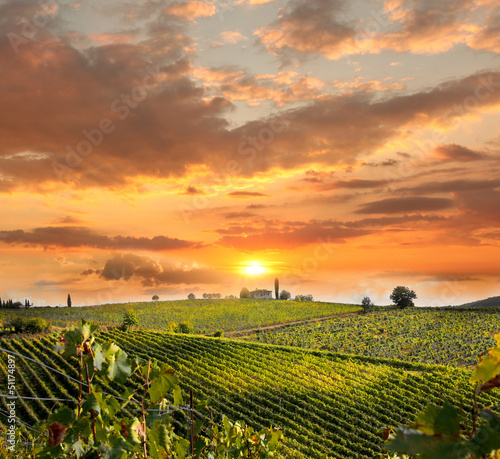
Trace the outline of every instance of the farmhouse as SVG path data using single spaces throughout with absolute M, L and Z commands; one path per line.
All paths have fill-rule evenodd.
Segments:
M 261 289 L 257 289 L 255 290 L 250 292 L 250 296 L 251 298 L 260 299 L 272 299 L 272 292 L 271 290 Z

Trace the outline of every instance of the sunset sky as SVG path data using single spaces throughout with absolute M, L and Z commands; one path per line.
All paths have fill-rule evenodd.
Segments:
M 406 285 L 417 291 L 417 305 L 449 305 L 500 295 L 500 14 L 498 0 L 457 1 L 439 0 L 237 0 L 233 1 L 93 0 L 0 0 L 0 298 L 31 299 L 35 305 L 64 305 L 70 292 L 75 306 L 141 300 L 186 298 L 188 293 L 239 294 L 242 287 L 274 289 L 274 277 L 280 278 L 280 288 L 326 301 L 359 302 L 367 294 L 378 304 L 386 304 L 395 285 Z

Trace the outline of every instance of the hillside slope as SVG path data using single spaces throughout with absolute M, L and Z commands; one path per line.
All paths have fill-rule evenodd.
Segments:
M 112 339 L 130 354 L 146 358 L 153 357 L 174 367 L 181 374 L 181 384 L 185 391 L 193 390 L 197 401 L 209 398 L 216 413 L 224 413 L 231 419 L 242 419 L 256 427 L 280 426 L 286 435 L 287 457 L 324 459 L 329 458 L 372 458 L 384 449 L 378 431 L 383 427 L 408 423 L 429 403 L 440 403 L 445 400 L 466 410 L 470 409 L 472 389 L 469 383 L 470 373 L 464 370 L 433 366 L 418 365 L 287 348 L 233 340 L 140 331 L 126 333 L 116 331 L 102 335 L 101 339 Z M 77 385 L 60 376 L 55 377 L 33 363 L 16 358 L 18 392 L 25 396 L 77 398 Z M 52 350 L 55 338 L 3 340 L 0 346 L 35 358 L 75 376 L 76 370 Z M 26 400 L 18 404 L 18 417 L 31 424 L 47 415 L 54 402 Z M 5 376 L 6 353 L 1 353 L 0 379 Z M 486 395 L 481 398 L 482 403 L 500 401 L 498 396 Z M 108 387 L 107 391 L 117 391 L 119 387 Z
M 385 310 L 375 311 L 368 314 L 356 314 L 345 317 L 335 317 L 319 322 L 314 322 L 291 326 L 285 326 L 272 330 L 263 330 L 256 334 L 247 335 L 246 339 L 277 345 L 283 345 L 348 353 L 358 355 L 396 359 L 421 363 L 461 366 L 475 365 L 478 360 L 478 355 L 495 345 L 493 335 L 500 332 L 500 310 L 492 309 L 480 309 L 466 310 L 458 309 L 411 308 L 404 310 Z
M 481 300 L 463 304 L 459 306 L 455 306 L 459 308 L 470 307 L 495 307 L 500 306 L 500 296 L 494 296 L 496 297 L 492 297 L 485 299 Z

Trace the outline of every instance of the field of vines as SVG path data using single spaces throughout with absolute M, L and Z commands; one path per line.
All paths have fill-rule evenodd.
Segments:
M 99 340 L 112 340 L 128 353 L 146 359 L 152 357 L 169 364 L 178 371 L 183 389 L 194 391 L 196 401 L 208 398 L 216 416 L 224 412 L 230 419 L 242 419 L 257 428 L 279 426 L 286 436 L 287 457 L 304 459 L 353 458 L 374 458 L 384 449 L 379 429 L 408 423 L 429 403 L 439 403 L 446 400 L 460 409 L 467 410 L 471 408 L 472 390 L 469 370 L 390 361 L 373 358 L 356 358 L 324 352 L 273 346 L 245 341 L 145 331 L 113 331 L 99 335 Z M 23 396 L 75 400 L 78 392 L 77 384 L 32 362 L 16 357 L 16 382 L 18 394 Z M 0 340 L 1 348 L 29 356 L 75 378 L 76 368 L 53 351 L 56 337 Z M 16 414 L 25 422 L 32 425 L 45 418 L 58 402 L 25 399 L 17 401 Z M 0 352 L 0 386 L 6 382 L 6 352 Z M 493 393 L 479 397 L 481 405 L 500 402 L 500 397 Z M 111 385 L 104 389 L 116 395 L 122 388 Z M 5 399 L 0 399 L 0 414 L 7 409 Z M 178 416 L 177 421 L 187 425 L 187 421 Z
M 457 366 L 469 366 L 477 363 L 477 356 L 494 345 L 493 335 L 500 332 L 500 315 L 496 309 L 470 310 L 437 310 L 413 308 L 405 310 L 376 311 L 363 315 L 353 315 L 346 317 L 329 319 L 325 321 L 291 326 L 250 335 L 245 338 L 260 342 L 280 345 L 295 346 L 310 349 L 318 349 L 351 354 L 397 359 L 406 361 Z
M 218 330 L 227 331 L 236 331 L 269 325 L 359 311 L 361 307 L 356 305 L 352 305 L 316 302 L 304 302 L 272 300 L 240 299 L 201 299 L 199 300 L 186 300 L 115 304 L 86 307 L 35 308 L 16 310 L 0 311 L 0 319 L 7 319 L 15 314 L 30 317 L 42 317 L 51 321 L 53 326 L 64 327 L 79 323 L 83 319 L 102 325 L 119 325 L 123 320 L 123 312 L 130 309 L 138 314 L 141 328 L 156 330 L 168 330 L 169 324 L 187 321 L 193 325 L 196 333 L 210 334 Z

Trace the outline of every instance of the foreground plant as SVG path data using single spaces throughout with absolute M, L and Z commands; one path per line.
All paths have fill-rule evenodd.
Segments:
M 409 428 L 401 427 L 396 430 L 396 435 L 387 447 L 389 451 L 414 455 L 424 459 L 446 458 L 451 459 L 496 458 L 500 457 L 500 417 L 497 413 L 500 406 L 493 406 L 483 409 L 479 409 L 477 401 L 477 393 L 486 392 L 500 386 L 500 333 L 495 336 L 497 344 L 494 348 L 490 349 L 480 361 L 471 378 L 471 382 L 478 384 L 473 397 L 473 407 L 471 411 L 471 429 L 463 428 L 463 420 L 460 411 L 446 402 L 440 407 L 431 405 L 423 412 L 418 415 L 414 424 Z
M 67 358 L 75 361 L 79 375 L 79 394 L 76 408 L 63 406 L 50 415 L 45 426 L 36 426 L 42 432 L 29 448 L 15 452 L 5 448 L 5 443 L 0 442 L 0 458 L 23 457 L 48 459 L 53 458 L 105 458 L 114 459 L 137 458 L 161 458 L 182 459 L 187 457 L 216 459 L 223 458 L 278 458 L 282 432 L 272 428 L 256 432 L 242 422 L 232 423 L 224 416 L 221 426 L 210 424 L 204 427 L 201 421 L 193 422 L 190 441 L 183 438 L 175 432 L 171 422 L 171 412 L 182 409 L 182 396 L 178 377 L 170 366 L 150 361 L 144 363 L 131 359 L 123 350 L 113 343 L 97 343 L 93 335 L 99 327 L 83 320 L 81 326 L 62 335 L 56 349 Z M 124 384 L 132 374 L 139 376 L 141 383 L 137 389 L 126 388 L 118 397 L 108 394 L 111 383 Z

